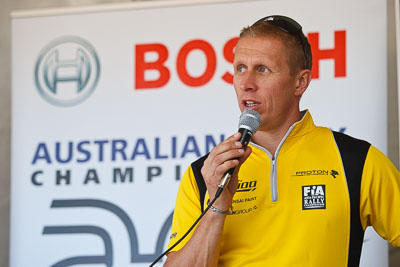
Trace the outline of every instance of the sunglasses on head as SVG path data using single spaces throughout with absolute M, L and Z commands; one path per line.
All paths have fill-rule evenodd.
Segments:
M 289 34 L 299 36 L 300 40 L 303 50 L 305 56 L 306 64 L 306 68 L 311 69 L 311 65 L 310 58 L 307 47 L 309 48 L 309 44 L 307 40 L 302 32 L 302 28 L 301 25 L 294 20 L 288 17 L 279 15 L 271 15 L 273 16 L 268 16 L 261 19 L 257 21 L 252 25 L 254 25 L 261 22 L 268 22 L 268 23 L 277 27 L 281 30 Z

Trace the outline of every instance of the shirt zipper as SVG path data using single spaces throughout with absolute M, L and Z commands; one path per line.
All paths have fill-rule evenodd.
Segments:
M 271 198 L 272 202 L 277 202 L 277 181 L 276 164 L 276 160 L 275 156 L 272 156 L 271 161 Z
M 268 156 L 270 159 L 271 163 L 270 184 L 271 190 L 270 188 L 271 197 L 271 201 L 273 202 L 277 202 L 278 200 L 277 178 L 277 158 L 280 151 L 282 145 L 294 127 L 296 123 L 289 128 L 289 129 L 283 138 L 278 146 L 274 156 L 266 149 L 256 144 L 252 143 L 251 142 L 252 145 L 257 147 L 264 151 Z
M 306 111 L 302 111 L 301 114 L 301 119 L 297 122 L 296 122 L 290 127 L 278 146 L 274 156 L 266 149 L 254 143 L 251 143 L 252 145 L 257 147 L 264 151 L 267 154 L 271 161 L 271 175 L 270 173 L 271 201 L 273 202 L 277 202 L 278 200 L 277 179 L 277 158 L 280 151 L 281 147 L 297 123 L 298 123 L 303 120 L 304 116 L 306 113 Z

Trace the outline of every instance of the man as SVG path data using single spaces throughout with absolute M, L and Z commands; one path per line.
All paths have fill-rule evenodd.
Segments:
M 311 81 L 312 56 L 309 44 L 298 23 L 285 16 L 269 16 L 242 30 L 235 52 L 234 67 L 234 85 L 240 110 L 255 109 L 261 116 L 260 128 L 252 138 L 252 144 L 244 150 L 239 142 L 240 134 L 233 135 L 213 149 L 209 154 L 195 162 L 189 167 L 182 179 L 178 193 L 173 222 L 170 246 L 174 244 L 189 228 L 201 213 L 208 200 L 214 197 L 220 180 L 229 169 L 236 167 L 230 182 L 197 226 L 194 232 L 168 254 L 165 266 L 246 266 L 358 266 L 364 231 L 371 224 L 381 236 L 396 246 L 400 246 L 400 173 L 383 154 L 366 142 L 333 132 L 327 128 L 315 126 L 309 112 L 299 110 L 299 101 Z M 207 191 L 202 189 L 203 180 Z

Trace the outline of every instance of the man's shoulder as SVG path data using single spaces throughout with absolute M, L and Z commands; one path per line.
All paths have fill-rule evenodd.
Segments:
M 201 169 L 204 163 L 204 162 L 207 158 L 209 154 L 208 152 L 207 154 L 199 158 L 191 163 L 191 166 L 194 171 L 194 169 L 198 170 L 196 169 Z
M 353 137 L 344 133 L 331 130 L 332 133 L 336 143 L 340 151 L 342 152 L 346 151 L 347 152 L 355 151 L 354 152 L 362 150 L 367 152 L 369 148 L 371 145 L 370 143 L 364 140 Z
M 327 135 L 333 136 L 334 140 L 340 149 L 342 148 L 340 147 L 355 149 L 360 148 L 362 149 L 370 146 L 371 144 L 365 140 L 343 133 L 344 132 L 335 131 L 327 127 L 321 126 L 316 126 L 314 130 L 314 133 L 318 135 L 322 134 Z

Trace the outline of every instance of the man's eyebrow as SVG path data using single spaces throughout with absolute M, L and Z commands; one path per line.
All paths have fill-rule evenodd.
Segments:
M 236 64 L 234 63 L 238 64 L 241 63 L 239 64 L 243 64 L 244 60 L 244 57 L 239 56 L 235 56 L 234 59 L 233 63 Z
M 240 67 L 243 67 L 247 69 L 249 67 L 247 65 L 239 61 L 239 62 L 234 63 L 236 62 L 234 62 L 232 66 L 235 68 L 233 69 L 236 69 Z

